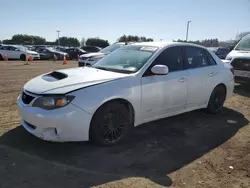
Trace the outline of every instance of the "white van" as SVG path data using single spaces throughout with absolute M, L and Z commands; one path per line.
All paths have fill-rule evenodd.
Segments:
M 3 59 L 6 54 L 9 59 L 17 59 L 25 61 L 26 55 L 31 56 L 35 60 L 40 59 L 40 55 L 36 52 L 28 50 L 26 47 L 17 45 L 1 45 L 0 48 L 0 59 Z
M 234 48 L 227 56 L 225 60 L 221 60 L 226 63 L 230 63 L 234 68 L 235 81 L 238 82 L 250 82 L 250 34 L 242 38 L 239 42 Z

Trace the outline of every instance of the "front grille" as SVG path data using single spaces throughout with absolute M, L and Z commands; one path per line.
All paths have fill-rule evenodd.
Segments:
M 22 100 L 24 104 L 29 104 L 35 97 L 29 95 L 23 92 L 22 93 Z
M 250 59 L 247 59 L 237 58 L 233 60 L 231 64 L 233 66 L 235 70 L 239 70 L 250 71 Z

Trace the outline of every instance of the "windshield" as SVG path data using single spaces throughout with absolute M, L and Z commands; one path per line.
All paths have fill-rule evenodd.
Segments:
M 239 42 L 240 43 L 236 46 L 235 50 L 237 50 L 250 51 L 250 35 L 249 35 L 245 37 Z
M 95 64 L 92 67 L 106 70 L 116 72 L 128 73 L 132 73 L 137 72 L 158 49 L 157 47 L 146 46 L 136 45 L 132 45 L 130 46 L 126 46 L 122 48 L 118 49 L 112 53 L 111 53 L 100 60 Z
M 19 49 L 19 50 L 24 52 L 28 50 L 29 49 L 23 46 L 14 46 Z
M 57 52 L 57 50 L 53 47 L 48 47 L 47 49 L 52 52 Z
M 110 53 L 119 48 L 125 45 L 121 44 L 113 44 L 101 50 L 100 51 L 100 52 L 105 53 Z

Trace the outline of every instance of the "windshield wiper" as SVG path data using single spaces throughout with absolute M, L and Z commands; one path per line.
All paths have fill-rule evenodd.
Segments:
M 94 66 L 93 65 L 94 68 L 104 70 L 109 71 L 109 69 L 104 67 Z
M 135 72 L 132 71 L 119 69 L 109 68 L 106 67 L 92 66 L 94 68 L 103 70 L 108 71 L 121 73 L 130 74 Z

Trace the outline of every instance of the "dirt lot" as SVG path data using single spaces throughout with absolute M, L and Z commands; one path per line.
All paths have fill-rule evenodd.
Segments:
M 40 140 L 30 135 L 20 126 L 16 106 L 16 99 L 24 83 L 36 75 L 52 70 L 77 66 L 76 62 L 70 62 L 65 66 L 60 62 L 56 63 L 50 62 L 35 62 L 30 65 L 23 65 L 23 62 L 0 62 L 0 181 L 0 188 L 26 187 L 33 188 L 96 187 L 114 187 L 118 188 L 125 187 L 162 187 L 169 186 L 175 188 L 185 187 L 192 188 L 201 187 L 208 188 L 212 187 L 219 188 L 250 188 L 250 128 L 249 124 L 250 114 L 250 86 L 236 86 L 234 95 L 226 104 L 224 109 L 217 115 L 208 115 L 201 111 L 196 111 L 150 123 L 136 127 L 126 142 L 113 147 L 99 147 L 86 143 L 51 143 Z

